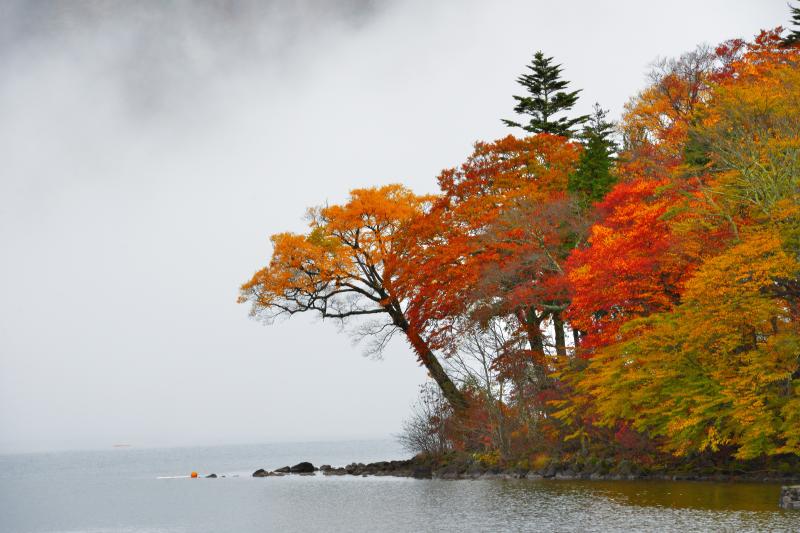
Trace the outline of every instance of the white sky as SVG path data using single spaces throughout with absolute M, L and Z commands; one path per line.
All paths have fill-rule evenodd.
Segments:
M 456 1 L 358 2 L 213 3 L 176 2 L 166 9 L 158 2 L 56 2 L 5 0 L 0 11 L 0 452 L 107 447 L 115 443 L 152 446 L 385 437 L 397 432 L 425 375 L 399 336 L 382 361 L 367 360 L 335 326 L 302 316 L 267 328 L 247 317 L 248 307 L 235 304 L 239 284 L 269 259 L 269 234 L 304 228 L 302 217 L 308 206 L 343 200 L 350 188 L 401 181 L 419 192 L 433 191 L 438 170 L 460 163 L 477 139 L 489 140 L 509 133 L 499 118 L 513 118 L 511 94 L 521 94 L 515 81 L 536 49 L 557 57 L 573 87 L 584 89 L 578 112 L 586 112 L 596 100 L 617 116 L 626 100 L 644 86 L 647 65 L 658 56 L 674 56 L 701 43 L 751 35 L 789 21 L 786 0 L 574 1 Z

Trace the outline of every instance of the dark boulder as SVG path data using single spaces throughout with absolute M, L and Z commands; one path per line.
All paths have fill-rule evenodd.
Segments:
M 566 469 L 556 473 L 555 476 L 556 479 L 564 479 L 569 480 L 576 479 L 580 479 L 580 476 L 575 473 L 572 469 L 566 467 Z
M 476 479 L 480 477 L 485 474 L 486 470 L 479 462 L 474 462 L 467 467 L 466 474 L 469 478 Z
M 292 473 L 312 473 L 316 470 L 313 464 L 309 462 L 301 462 L 291 467 L 289 470 Z
M 781 508 L 789 510 L 796 510 L 800 511 L 800 484 L 795 486 L 782 486 L 779 502 Z
M 215 478 L 219 477 L 214 473 L 212 473 L 210 474 L 204 477 L 209 478 Z
M 265 477 L 269 476 L 269 472 L 263 469 L 259 469 L 253 473 L 251 477 Z
M 432 470 L 430 466 L 418 466 L 413 469 L 412 477 L 419 479 L 430 479 L 432 476 Z
M 325 472 L 332 469 L 331 465 L 327 465 L 327 464 L 319 467 L 319 470 L 323 472 Z
M 291 467 L 287 466 L 285 466 L 274 470 L 274 472 L 279 473 L 290 473 L 291 471 Z

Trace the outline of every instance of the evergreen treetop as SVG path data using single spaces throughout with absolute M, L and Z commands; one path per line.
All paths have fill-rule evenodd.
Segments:
M 591 203 L 601 200 L 610 190 L 616 180 L 613 168 L 615 157 L 618 147 L 613 137 L 615 124 L 607 119 L 608 112 L 596 102 L 594 109 L 581 133 L 580 138 L 584 145 L 584 150 L 581 154 L 576 171 L 569 178 L 569 191 L 579 194 L 581 203 L 586 207 Z
M 570 110 L 576 103 L 580 90 L 567 91 L 568 81 L 561 79 L 561 65 L 553 64 L 553 57 L 545 57 L 542 51 L 537 51 L 530 65 L 526 67 L 530 72 L 520 76 L 516 81 L 529 92 L 526 96 L 512 96 L 518 102 L 514 109 L 517 114 L 530 116 L 527 123 L 523 123 L 506 119 L 502 120 L 508 127 L 519 127 L 530 133 L 547 133 L 569 137 L 574 135 L 574 128 L 584 123 L 589 117 L 585 115 L 573 118 L 559 117 L 554 117 Z
M 784 45 L 788 46 L 792 46 L 800 44 L 800 7 L 793 7 L 789 5 L 791 11 L 792 19 L 792 23 L 795 27 L 795 29 L 790 30 L 790 32 L 787 36 L 783 38 Z

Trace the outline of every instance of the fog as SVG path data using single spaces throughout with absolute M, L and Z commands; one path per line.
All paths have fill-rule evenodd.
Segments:
M 349 189 L 400 181 L 420 192 L 433 192 L 437 171 L 462 161 L 477 139 L 492 139 L 510 133 L 499 120 L 511 117 L 517 77 L 536 49 L 557 57 L 573 87 L 583 89 L 578 112 L 587 112 L 596 100 L 618 117 L 625 101 L 645 85 L 646 66 L 658 56 L 673 56 L 702 43 L 749 36 L 788 21 L 786 0 L 640 2 L 464 1 L 226 2 L 94 1 L 54 2 L 6 0 L 0 6 L 0 438 L 0 452 L 109 447 L 114 444 L 161 446 L 387 437 L 398 432 L 425 374 L 399 336 L 381 360 L 367 359 L 335 325 L 302 316 L 267 327 L 249 318 L 247 307 L 235 304 L 238 286 L 269 259 L 269 234 L 303 228 L 306 207 L 344 200 Z

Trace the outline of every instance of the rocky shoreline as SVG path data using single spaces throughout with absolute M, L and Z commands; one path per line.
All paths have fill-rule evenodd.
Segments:
M 388 476 L 421 479 L 464 480 L 507 480 L 518 479 L 541 480 L 609 480 L 698 481 L 729 482 L 777 482 L 787 484 L 800 482 L 800 472 L 782 473 L 760 473 L 752 472 L 707 474 L 690 472 L 651 472 L 621 460 L 616 466 L 602 463 L 577 468 L 573 465 L 560 465 L 552 463 L 541 469 L 504 468 L 484 465 L 478 461 L 462 457 L 445 461 L 417 457 L 407 460 L 382 461 L 371 463 L 352 463 L 343 467 L 323 465 L 318 468 L 308 461 L 270 471 L 261 468 L 252 473 L 253 477 L 278 477 L 288 475 L 313 476 L 319 472 L 324 476 Z M 779 507 L 788 510 L 800 510 L 800 485 L 792 486 L 782 486 L 779 501 Z
M 260 469 L 253 473 L 252 477 L 277 477 L 291 474 L 302 475 L 314 475 L 319 471 L 325 476 L 386 476 L 445 480 L 514 479 L 597 480 L 656 480 L 673 481 L 768 482 L 793 483 L 800 482 L 800 472 L 786 473 L 745 472 L 719 473 L 649 471 L 624 460 L 612 465 L 605 463 L 582 465 L 558 464 L 552 463 L 539 469 L 505 468 L 497 466 L 488 466 L 471 459 L 440 461 L 417 457 L 406 460 L 381 461 L 372 463 L 352 463 L 343 467 L 322 466 L 318 468 L 309 462 L 303 462 L 291 467 L 287 466 L 271 471 Z

